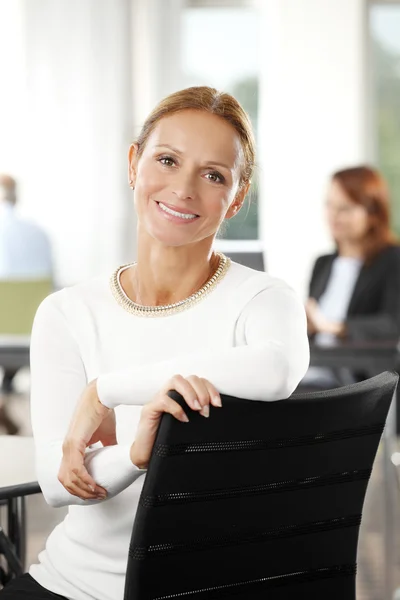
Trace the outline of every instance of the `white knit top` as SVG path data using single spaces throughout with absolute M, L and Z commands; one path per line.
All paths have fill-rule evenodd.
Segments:
M 255 400 L 271 401 L 288 397 L 305 374 L 309 360 L 305 313 L 301 301 L 284 282 L 233 262 L 225 277 L 202 301 L 177 314 L 154 318 L 132 315 L 113 298 L 108 278 L 96 278 L 86 283 L 62 290 L 48 297 L 39 308 L 34 323 L 31 342 L 32 422 L 35 440 L 38 478 L 47 502 L 54 506 L 70 505 L 67 517 L 50 535 L 37 565 L 30 566 L 30 574 L 45 588 L 74 600 L 122 600 L 128 551 L 132 527 L 145 474 L 131 463 L 129 456 L 142 405 L 151 400 L 173 374 L 202 376 L 212 382 L 220 393 Z M 57 479 L 62 452 L 62 443 L 77 401 L 85 385 L 97 377 L 100 400 L 108 406 L 115 406 L 118 446 L 87 450 L 86 466 L 98 484 L 108 490 L 107 500 L 85 501 L 69 494 Z

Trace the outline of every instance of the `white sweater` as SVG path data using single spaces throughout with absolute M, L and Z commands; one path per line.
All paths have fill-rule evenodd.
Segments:
M 145 475 L 130 462 L 129 452 L 140 416 L 141 406 L 149 401 L 171 376 L 196 374 L 211 381 L 220 393 L 255 400 L 271 401 L 288 397 L 305 374 L 309 359 L 305 312 L 301 302 L 286 283 L 233 262 L 226 275 L 214 289 L 196 305 L 174 315 L 151 318 L 131 314 L 116 301 L 106 278 L 99 278 L 58 292 L 48 297 L 38 309 L 33 328 L 31 344 L 31 375 L 32 379 L 31 412 L 35 440 L 38 479 L 47 502 L 53 506 L 69 506 L 68 516 L 52 532 L 39 558 L 40 564 L 31 566 L 30 574 L 45 588 L 74 600 L 122 600 L 131 531 Z M 115 406 L 118 446 L 88 450 L 85 465 L 98 484 L 108 490 L 108 498 L 102 501 L 85 501 L 69 494 L 57 479 L 63 441 L 76 403 L 87 383 L 97 377 L 100 400 L 108 406 Z

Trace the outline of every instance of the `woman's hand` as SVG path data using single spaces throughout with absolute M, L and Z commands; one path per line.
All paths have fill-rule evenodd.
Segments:
M 187 404 L 194 410 L 198 410 L 204 417 L 209 417 L 209 404 L 218 407 L 222 406 L 220 395 L 212 384 L 205 379 L 193 375 L 185 378 L 180 375 L 174 375 L 157 394 L 152 401 L 143 407 L 135 441 L 131 447 L 130 456 L 133 464 L 140 468 L 147 469 L 160 421 L 163 413 L 169 413 L 177 419 L 183 422 L 188 422 L 188 418 L 181 406 L 167 395 L 168 391 L 175 390 L 182 395 Z
M 316 324 L 314 321 L 315 309 L 315 304 L 317 304 L 314 298 L 308 298 L 305 305 L 305 309 L 307 318 L 307 331 L 309 335 L 313 335 L 317 333 L 317 329 Z
M 86 469 L 84 462 L 86 447 L 99 441 L 106 445 L 112 445 L 117 444 L 115 428 L 115 412 L 101 404 L 97 394 L 96 381 L 92 381 L 85 389 L 78 403 L 67 434 L 63 444 L 63 456 L 58 476 L 59 480 L 68 492 L 83 499 L 104 499 L 107 493 L 105 489 L 97 485 Z
M 345 332 L 345 325 L 342 323 L 336 323 L 328 320 L 322 313 L 317 302 L 314 298 L 308 298 L 305 308 L 307 317 L 308 329 L 309 334 L 320 333 L 328 333 L 340 337 L 344 336 Z

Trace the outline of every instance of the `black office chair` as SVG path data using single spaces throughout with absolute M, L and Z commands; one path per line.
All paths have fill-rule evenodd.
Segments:
M 209 420 L 189 409 L 175 392 L 170 393 L 187 411 L 190 421 L 186 424 L 164 414 L 158 433 L 135 520 L 129 554 L 124 600 L 197 600 L 227 598 L 238 600 L 262 599 L 355 600 L 356 552 L 364 498 L 374 459 L 398 378 L 398 374 L 386 372 L 369 380 L 343 388 L 310 394 L 299 394 L 281 402 L 257 402 L 223 396 L 223 408 L 211 408 Z

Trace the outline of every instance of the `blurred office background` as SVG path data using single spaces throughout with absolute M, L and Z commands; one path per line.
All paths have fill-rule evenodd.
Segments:
M 258 140 L 258 164 L 249 206 L 244 208 L 218 241 L 219 248 L 230 253 L 262 253 L 268 271 L 287 280 L 304 299 L 314 257 L 332 249 L 323 213 L 325 187 L 332 171 L 368 161 L 381 169 L 390 186 L 395 230 L 400 235 L 400 0 L 0 0 L 0 172 L 13 174 L 19 185 L 19 212 L 40 224 L 51 238 L 54 256 L 54 276 L 57 287 L 72 285 L 91 276 L 111 272 L 118 265 L 135 259 L 135 219 L 127 176 L 127 151 L 151 107 L 166 94 L 187 86 L 207 84 L 233 93 L 249 112 Z M 376 511 L 361 551 L 360 599 L 378 600 L 381 573 L 379 516 Z M 31 557 L 43 543 L 43 519 L 48 529 L 61 513 L 44 507 L 42 499 L 31 499 L 34 512 Z M 22 432 L 30 433 L 27 398 L 17 395 L 12 409 L 24 423 Z M 16 379 L 17 390 L 29 393 L 29 375 L 25 370 Z M 376 473 L 374 486 L 379 489 L 380 473 Z M 367 501 L 374 507 L 373 491 Z
M 100 272 L 110 272 L 116 264 L 134 258 L 135 228 L 132 201 L 126 175 L 127 149 L 148 112 L 161 97 L 175 90 L 192 84 L 210 84 L 235 94 L 249 112 L 257 132 L 259 150 L 257 176 L 253 188 L 251 206 L 232 221 L 220 246 L 236 250 L 263 250 L 269 271 L 286 278 L 303 296 L 314 256 L 332 248 L 323 217 L 324 192 L 328 177 L 335 169 L 367 161 L 380 167 L 390 183 L 396 227 L 400 232 L 400 123 L 400 5 L 399 1 L 333 0 L 63 0 L 0 0 L 0 63 L 1 83 L 0 106 L 0 171 L 12 173 L 19 183 L 20 211 L 45 226 L 54 246 L 57 285 L 70 285 Z M 296 248 L 297 259 L 295 265 L 287 247 Z

